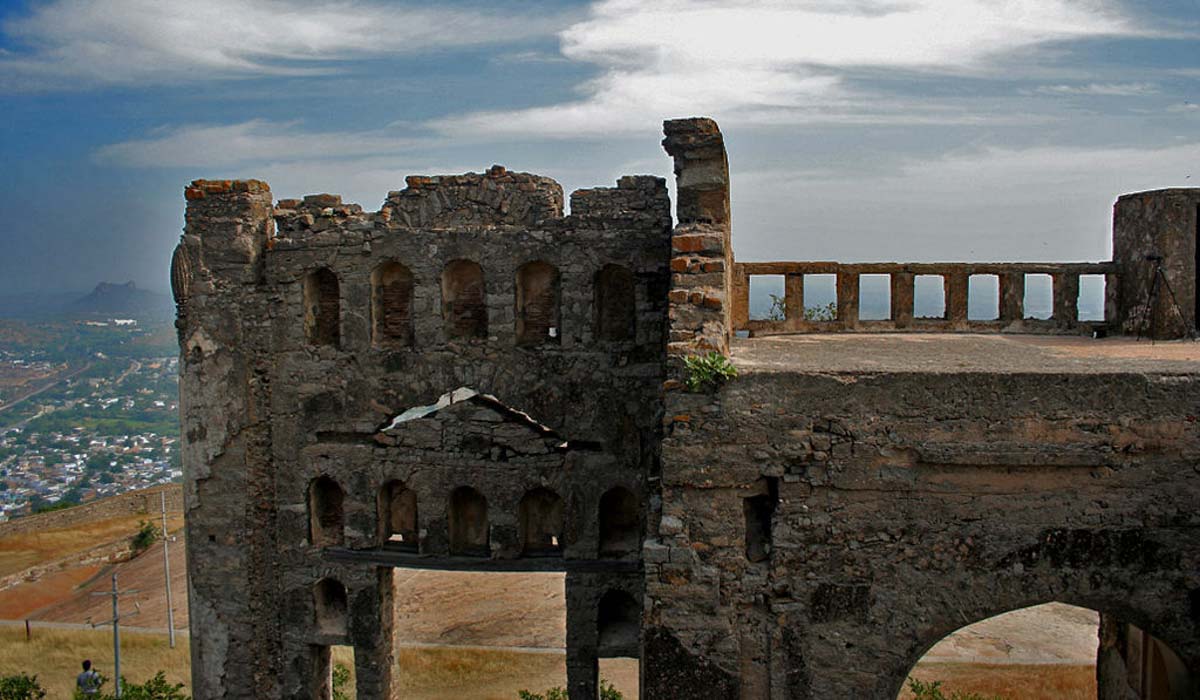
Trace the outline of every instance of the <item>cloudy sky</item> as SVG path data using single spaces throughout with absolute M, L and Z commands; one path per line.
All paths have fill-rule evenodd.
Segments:
M 493 163 L 554 176 L 567 189 L 610 184 L 622 173 L 670 174 L 670 162 L 658 146 L 662 119 L 706 114 L 721 122 L 731 155 L 736 255 L 743 260 L 1094 260 L 1108 258 L 1110 203 L 1121 192 L 1170 186 L 1200 186 L 1200 0 L 811 0 L 739 2 L 711 0 L 491 1 L 485 3 L 267 0 L 0 0 L 0 293 L 58 288 L 87 289 L 101 279 L 166 290 L 168 257 L 182 227 L 182 186 L 194 178 L 257 177 L 269 181 L 277 198 L 332 191 L 374 210 L 407 174 L 479 171 Z

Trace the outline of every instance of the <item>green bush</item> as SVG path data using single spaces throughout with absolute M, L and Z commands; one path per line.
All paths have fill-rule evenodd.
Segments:
M 540 694 L 522 690 L 518 691 L 519 700 L 568 700 L 568 693 L 562 686 L 551 688 Z M 604 679 L 600 679 L 599 684 L 599 700 L 623 700 L 623 694 L 619 691 L 608 681 Z
M 694 356 L 688 356 L 684 358 L 684 365 L 686 372 L 686 378 L 685 383 L 688 391 L 695 392 L 717 388 L 720 384 L 729 379 L 737 376 L 737 369 L 725 356 L 717 352 L 711 352 L 706 355 Z
M 139 553 L 147 549 L 158 539 L 159 533 L 155 525 L 149 521 L 141 520 L 137 531 L 131 540 L 131 548 L 135 554 Z
M 183 684 L 172 684 L 167 681 L 163 671 L 159 671 L 154 677 L 142 684 L 130 683 L 122 676 L 121 681 L 122 694 L 120 700 L 190 700 L 190 697 L 182 692 Z M 116 696 L 112 694 L 95 695 L 89 696 L 77 693 L 75 698 L 97 698 L 97 700 L 116 700 Z
M 914 693 L 914 700 L 1005 700 L 999 696 L 986 696 L 975 693 L 966 693 L 954 690 L 949 696 L 945 695 L 941 689 L 942 681 L 934 681 L 927 683 L 909 676 L 908 681 L 909 690 Z
M 46 693 L 40 686 L 36 675 L 30 676 L 24 673 L 0 677 L 0 700 L 34 700 L 45 697 Z
M 804 307 L 803 318 L 807 321 L 832 321 L 837 319 L 837 307 L 836 302 L 831 302 L 825 305 L 808 307 Z M 784 321 L 786 317 L 786 306 L 785 297 L 778 295 L 770 294 L 771 304 L 766 320 L 775 321 Z
M 332 673 L 332 700 L 351 700 L 350 689 L 350 671 L 348 667 L 341 663 L 336 663 L 333 668 Z
M 542 694 L 532 693 L 526 690 L 519 690 L 518 695 L 520 700 L 568 700 L 568 695 L 566 690 L 561 687 L 555 687 L 547 690 Z

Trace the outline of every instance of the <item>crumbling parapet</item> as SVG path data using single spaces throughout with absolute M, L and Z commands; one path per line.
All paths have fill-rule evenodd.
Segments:
M 1113 259 L 1119 269 L 1119 292 L 1116 299 L 1119 327 L 1124 333 L 1146 335 L 1157 338 L 1181 338 L 1195 330 L 1200 312 L 1200 298 L 1197 294 L 1197 277 L 1200 272 L 1197 242 L 1200 237 L 1200 188 L 1177 188 L 1128 194 L 1120 197 L 1113 207 Z M 1160 289 L 1152 303 L 1151 294 L 1160 267 L 1164 276 L 1157 282 Z
M 677 225 L 673 233 L 671 269 L 669 354 L 675 356 L 716 352 L 727 355 L 731 330 L 731 289 L 733 258 L 731 237 L 728 164 L 721 131 L 713 120 L 704 117 L 665 121 L 663 148 L 673 157 L 677 186 Z

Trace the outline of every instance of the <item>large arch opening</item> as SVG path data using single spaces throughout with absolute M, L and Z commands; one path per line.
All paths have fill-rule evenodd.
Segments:
M 526 556 L 562 556 L 564 512 L 563 500 L 552 490 L 540 487 L 528 491 L 519 502 L 519 514 L 520 536 L 522 544 L 522 554 Z
M 395 480 L 384 483 L 379 491 L 378 504 L 379 541 L 382 548 L 402 551 L 415 552 L 419 550 L 418 504 L 416 492 L 408 488 L 402 481 Z
M 956 692 L 967 698 L 1019 698 L 1031 700 L 1088 699 L 1180 700 L 1195 697 L 1195 685 L 1179 656 L 1163 641 L 1118 617 L 1058 601 L 1013 610 L 961 627 L 934 643 L 911 669 L 897 696 L 900 700 L 929 697 L 929 686 L 938 682 L 945 698 Z
M 411 273 L 405 266 L 390 260 L 376 267 L 372 274 L 372 302 L 371 306 L 373 331 L 373 340 L 377 345 L 399 347 L 407 347 L 413 344 L 412 306 L 413 278 Z
M 637 499 L 632 492 L 622 486 L 617 486 L 604 493 L 600 500 L 599 509 L 599 555 L 606 557 L 620 557 L 638 551 L 640 544 L 640 509 Z
M 468 556 L 490 556 L 488 510 L 486 499 L 477 490 L 464 486 L 455 489 L 451 495 L 449 507 L 449 528 L 450 550 L 452 554 Z
M 543 261 L 533 261 L 520 266 L 516 276 L 516 293 L 515 302 L 516 336 L 518 345 L 535 345 L 558 342 L 560 336 L 559 307 L 559 274 L 555 267 Z
M 447 264 L 442 273 L 442 307 L 447 337 L 452 339 L 459 338 L 487 338 L 488 328 L 485 283 L 483 271 L 479 264 L 469 260 L 458 259 Z
M 340 339 L 340 295 L 338 279 L 332 271 L 326 268 L 321 268 L 308 273 L 305 278 L 303 286 L 305 333 L 307 342 L 312 345 L 338 346 Z
M 339 485 L 330 477 L 323 475 L 311 480 L 308 490 L 309 536 L 310 544 L 317 547 L 340 546 L 344 540 L 344 513 L 343 508 L 344 494 Z

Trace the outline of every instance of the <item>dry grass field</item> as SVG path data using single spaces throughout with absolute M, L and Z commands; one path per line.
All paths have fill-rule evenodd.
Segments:
M 951 691 L 972 692 L 989 697 L 994 695 L 1009 700 L 1094 700 L 1097 696 L 1095 669 L 1089 665 L 1042 664 L 1038 665 L 1007 665 L 939 662 L 918 664 L 912 675 L 923 681 L 943 680 L 943 690 L 948 697 Z M 906 690 L 899 695 L 901 700 L 912 698 L 912 694 Z
M 539 690 L 565 684 L 565 656 L 555 653 L 537 653 L 445 648 L 403 648 L 399 655 L 398 682 L 401 696 L 415 700 L 515 700 L 519 689 Z M 104 675 L 112 677 L 113 662 L 111 633 L 108 629 L 82 630 L 34 629 L 32 641 L 25 642 L 23 629 L 16 627 L 0 627 L 0 675 L 26 672 L 35 674 L 50 698 L 69 698 L 82 659 L 89 658 Z M 168 647 L 165 635 L 125 632 L 122 636 L 122 673 L 130 681 L 143 682 L 162 669 L 171 682 L 190 683 L 188 639 L 182 635 L 175 650 Z M 636 700 L 636 661 L 615 660 L 604 665 L 604 675 L 616 684 L 629 700 Z M 353 669 L 352 654 L 348 648 L 334 649 L 334 659 Z
M 26 642 L 23 627 L 2 627 L 0 631 L 0 675 L 24 672 L 36 675 L 48 698 L 71 698 L 75 677 L 81 671 L 80 662 L 87 657 L 104 676 L 111 678 L 114 672 L 111 629 L 82 630 L 33 629 L 32 641 Z M 122 676 L 134 682 L 145 682 L 161 669 L 172 682 L 190 683 L 190 661 L 187 637 L 180 637 L 176 649 L 169 648 L 166 635 L 122 632 Z
M 76 555 L 95 547 L 121 539 L 128 539 L 136 533 L 139 521 L 149 518 L 158 524 L 154 515 L 131 515 L 91 521 L 86 527 L 74 527 L 43 530 L 31 533 L 12 535 L 0 539 L 0 576 L 12 574 L 33 566 L 46 563 Z M 175 513 L 168 516 L 168 527 L 173 531 L 182 528 L 183 520 L 182 513 Z

